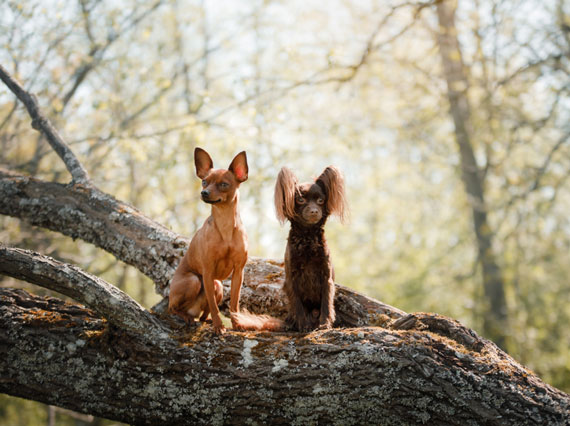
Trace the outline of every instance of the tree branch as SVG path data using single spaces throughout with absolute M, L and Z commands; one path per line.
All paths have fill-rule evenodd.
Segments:
M 562 58 L 562 54 L 551 54 L 547 56 L 539 59 L 533 62 L 530 62 L 521 67 L 516 70 L 511 74 L 505 77 L 501 80 L 497 82 L 496 86 L 503 86 L 507 84 L 518 76 L 525 73 L 539 68 L 543 65 L 548 63 L 552 63 L 555 69 Z
M 239 424 L 261 422 L 269 424 L 314 423 L 366 424 L 372 422 L 395 424 L 463 425 L 468 424 L 511 425 L 564 424 L 570 420 L 570 397 L 546 384 L 492 344 L 470 332 L 471 340 L 454 340 L 453 330 L 465 337 L 461 326 L 446 318 L 421 314 L 410 316 L 385 328 L 336 329 L 309 333 L 252 333 L 228 332 L 221 338 L 214 338 L 207 326 L 200 326 L 180 343 L 175 340 L 145 340 L 105 326 L 103 322 L 81 307 L 50 298 L 39 298 L 18 290 L 0 289 L 0 392 L 53 404 L 77 411 L 134 424 Z M 448 335 L 440 330 L 452 330 Z
M 116 287 L 71 265 L 63 263 L 51 258 L 40 254 L 25 250 L 0 246 L 0 273 L 44 287 L 68 296 L 94 310 L 97 314 L 106 319 L 112 324 L 129 332 L 145 335 L 153 335 L 164 333 L 165 329 L 153 316 L 135 301 Z
M 163 226 L 146 217 L 134 208 L 91 186 L 76 185 L 72 186 L 43 181 L 15 173 L 0 169 L 0 214 L 17 217 L 33 225 L 43 227 L 74 238 L 79 238 L 105 250 L 124 262 L 134 266 L 154 281 L 158 294 L 167 294 L 167 286 L 180 258 L 188 246 L 189 240 L 174 233 Z
M 125 25 L 121 27 L 119 31 L 109 34 L 105 43 L 101 44 L 96 43 L 92 35 L 91 24 L 89 20 L 91 11 L 87 9 L 85 2 L 81 0 L 81 7 L 85 22 L 85 29 L 87 36 L 91 43 L 90 51 L 87 56 L 87 61 L 79 66 L 73 73 L 73 82 L 72 86 L 62 98 L 62 102 L 63 108 L 65 108 L 80 86 L 85 80 L 90 72 L 94 70 L 102 60 L 106 51 L 118 40 L 131 30 L 137 27 L 137 25 L 149 16 L 163 4 L 163 0 L 158 0 L 146 10 L 138 15 L 136 14 L 138 10 L 136 9 L 130 14 Z M 132 17 L 132 21 L 127 21 Z
M 509 210 L 517 201 L 524 200 L 532 193 L 541 187 L 541 182 L 545 175 L 551 162 L 553 157 L 559 150 L 566 143 L 570 140 L 570 131 L 565 132 L 551 148 L 547 154 L 540 167 L 536 168 L 536 173 L 534 178 L 527 188 L 520 193 L 514 195 L 505 202 L 494 208 L 497 209 Z
M 57 130 L 53 127 L 51 123 L 41 112 L 39 105 L 35 96 L 29 93 L 0 65 L 0 78 L 4 83 L 16 96 L 25 106 L 32 120 L 32 127 L 44 134 L 50 145 L 62 160 L 72 177 L 72 182 L 87 185 L 91 183 L 87 172 L 81 163 L 63 139 Z
M 283 262 L 270 261 L 258 258 L 250 258 L 244 269 L 244 283 L 240 295 L 240 306 L 254 313 L 261 314 L 269 314 L 283 319 L 287 316 L 288 310 L 286 303 L 286 298 L 282 290 L 284 279 Z M 335 323 L 336 327 L 384 326 L 393 319 L 398 319 L 407 315 L 404 311 L 363 295 L 342 285 L 336 284 L 335 305 L 337 319 Z M 225 313 L 229 313 L 230 279 L 223 282 L 224 296 L 221 306 Z M 152 309 L 158 312 L 165 312 L 168 300 L 165 299 Z

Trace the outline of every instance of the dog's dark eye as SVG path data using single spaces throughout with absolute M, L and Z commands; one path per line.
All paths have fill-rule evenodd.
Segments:
M 221 182 L 219 185 L 219 188 L 223 190 L 227 189 L 229 186 L 229 184 L 225 182 Z
M 317 200 L 317 204 L 322 205 L 323 205 L 325 200 L 322 198 L 318 198 Z
M 305 204 L 306 200 L 301 196 L 297 196 L 296 198 L 296 202 L 299 204 Z
M 202 187 L 206 187 L 208 183 L 207 182 L 206 180 L 202 180 Z

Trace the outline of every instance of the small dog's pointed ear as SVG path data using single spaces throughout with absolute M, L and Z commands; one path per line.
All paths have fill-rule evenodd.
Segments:
M 213 167 L 213 162 L 211 158 L 207 152 L 201 148 L 196 147 L 194 152 L 194 156 L 196 171 L 197 176 L 202 179 L 204 179 L 208 173 Z
M 234 174 L 236 178 L 240 183 L 246 181 L 248 178 L 248 168 L 246 152 L 242 151 L 234 157 L 228 169 Z
M 285 220 L 293 218 L 295 214 L 295 197 L 297 189 L 297 179 L 291 170 L 283 166 L 278 175 L 275 187 L 274 198 L 276 213 L 279 222 L 283 224 Z
M 344 183 L 344 179 L 340 170 L 333 166 L 328 166 L 315 181 L 317 182 L 325 192 L 327 199 L 326 206 L 329 214 L 338 216 L 342 223 L 346 221 L 348 213 L 348 209 L 345 196 Z

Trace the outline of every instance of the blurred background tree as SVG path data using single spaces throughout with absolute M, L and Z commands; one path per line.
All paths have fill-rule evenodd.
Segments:
M 280 166 L 288 165 L 304 180 L 316 175 L 328 164 L 335 164 L 345 172 L 352 215 L 348 226 L 332 221 L 327 230 L 338 282 L 408 311 L 433 311 L 454 317 L 503 346 L 512 355 L 559 389 L 570 391 L 570 333 L 566 325 L 570 319 L 570 199 L 568 178 L 570 167 L 570 5 L 564 0 L 329 1 L 135 0 L 4 0 L 0 5 L 0 62 L 36 96 L 99 186 L 181 234 L 192 235 L 208 214 L 208 207 L 198 201 L 199 181 L 194 175 L 193 147 L 207 147 L 222 168 L 240 149 L 248 152 L 251 178 L 242 186 L 241 213 L 249 234 L 251 256 L 282 258 L 287 231 L 275 220 L 272 199 L 274 181 Z M 121 287 L 148 307 L 158 300 L 148 279 L 92 246 L 25 225 L 14 218 L 0 217 L 0 241 L 67 260 Z M 5 87 L 0 87 L 0 166 L 57 181 L 68 179 L 62 164 L 42 138 L 30 128 L 26 112 Z M 4 279 L 2 285 L 25 285 Z

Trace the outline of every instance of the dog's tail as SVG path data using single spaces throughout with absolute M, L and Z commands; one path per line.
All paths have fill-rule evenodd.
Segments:
M 287 330 L 287 324 L 283 321 L 277 318 L 267 315 L 256 315 L 244 310 L 240 312 L 234 312 L 229 314 L 232 322 L 233 328 L 240 331 L 253 330 L 279 331 L 283 331 Z

